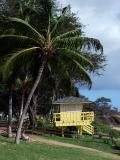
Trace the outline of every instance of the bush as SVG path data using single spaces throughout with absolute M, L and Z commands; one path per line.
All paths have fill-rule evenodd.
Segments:
M 117 138 L 115 141 L 115 147 L 118 149 L 120 149 L 120 138 Z
M 110 130 L 110 128 L 106 125 L 101 122 L 98 118 L 95 118 L 95 121 L 93 123 L 94 128 L 96 133 L 99 134 L 101 133 L 102 135 L 102 133 L 107 134 L 109 134 Z
M 37 120 L 37 126 L 40 127 L 38 126 L 43 127 L 47 127 L 45 128 L 53 127 L 53 124 L 49 122 L 49 121 L 42 117 L 38 117 L 40 118 Z
M 94 123 L 93 124 L 96 134 L 107 134 L 111 136 L 112 137 L 116 138 L 120 137 L 120 131 L 114 130 L 110 128 L 110 127 L 105 124 L 102 123 L 104 122 L 99 121 L 101 120 L 96 117 Z
M 115 130 L 111 129 L 110 128 L 109 135 L 110 135 L 115 138 L 116 138 L 120 137 L 120 131 Z

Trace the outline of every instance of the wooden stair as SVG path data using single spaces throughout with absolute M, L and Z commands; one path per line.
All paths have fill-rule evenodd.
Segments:
M 83 131 L 84 131 L 92 135 L 94 134 L 94 127 L 91 125 L 84 125 L 83 127 Z

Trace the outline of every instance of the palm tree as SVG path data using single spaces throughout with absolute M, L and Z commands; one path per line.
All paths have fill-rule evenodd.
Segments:
M 41 81 L 42 80 L 42 76 L 46 67 L 49 67 L 49 69 L 52 69 L 55 60 L 58 62 L 63 62 L 65 63 L 60 63 L 65 66 L 65 71 L 68 75 L 70 70 L 68 67 L 73 66 L 79 70 L 79 77 L 85 80 L 90 87 L 91 87 L 92 82 L 88 74 L 84 68 L 84 66 L 88 66 L 90 68 L 94 68 L 94 67 L 90 60 L 85 56 L 84 55 L 84 51 L 86 50 L 95 49 L 95 51 L 100 50 L 102 51 L 102 47 L 101 43 L 97 40 L 92 38 L 84 37 L 82 37 L 80 31 L 76 29 L 77 30 L 73 30 L 60 34 L 59 30 L 65 20 L 65 15 L 67 11 L 67 7 L 63 9 L 62 13 L 59 18 L 58 18 L 54 24 L 52 22 L 52 18 L 51 14 L 49 15 L 48 26 L 47 30 L 43 33 L 38 32 L 36 29 L 29 24 L 23 20 L 18 18 L 9 18 L 9 24 L 12 24 L 14 28 L 20 27 L 24 29 L 24 31 L 27 31 L 25 35 L 4 35 L 0 36 L 0 40 L 3 44 L 9 42 L 9 44 L 11 44 L 9 49 L 12 49 L 8 52 L 10 53 L 4 65 L 4 69 L 3 71 L 5 76 L 9 76 L 13 70 L 14 68 L 20 70 L 18 69 L 20 68 L 15 68 L 18 64 L 21 65 L 26 63 L 29 64 L 37 59 L 37 62 L 39 65 L 38 73 L 35 81 L 28 96 L 26 103 L 25 103 L 23 112 L 20 121 L 18 128 L 16 139 L 16 144 L 19 144 L 20 140 L 21 130 L 25 115 L 30 104 L 33 95 L 38 85 Z

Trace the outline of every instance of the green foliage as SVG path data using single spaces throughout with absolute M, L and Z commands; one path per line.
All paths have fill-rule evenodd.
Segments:
M 109 135 L 110 135 L 115 138 L 116 138 L 120 137 L 120 131 L 114 130 L 115 129 L 110 129 L 109 131 Z
M 29 2 L 28 0 L 22 1 L 14 0 L 14 4 L 12 10 L 14 10 L 15 6 L 15 5 L 19 7 L 15 11 L 20 14 L 14 14 L 23 19 L 17 18 L 8 18 L 7 24 L 6 22 L 5 24 L 5 28 L 8 27 L 12 29 L 13 29 L 14 27 L 16 36 L 14 35 L 13 34 L 14 38 L 9 36 L 8 41 L 11 48 L 7 47 L 7 51 L 3 52 L 9 53 L 11 56 L 11 51 L 15 53 L 18 48 L 20 52 L 20 47 L 24 49 L 28 47 L 27 45 L 28 39 L 29 41 L 28 46 L 32 43 L 34 47 L 40 47 L 40 50 L 49 47 L 46 45 L 49 45 L 55 50 L 56 54 L 57 52 L 58 47 L 62 49 L 74 49 L 79 49 L 78 51 L 71 50 L 72 58 L 71 56 L 72 66 L 74 62 L 74 69 L 77 65 L 77 69 L 74 73 L 78 72 L 77 80 L 80 79 L 87 81 L 88 79 L 88 83 L 91 83 L 91 79 L 90 81 L 88 74 L 85 72 L 85 68 L 89 69 L 89 70 L 93 71 L 92 66 L 91 68 L 89 57 L 87 60 L 87 55 L 85 55 L 85 58 L 80 52 L 81 47 L 83 51 L 84 46 L 87 50 L 88 50 L 92 48 L 96 51 L 100 50 L 102 54 L 103 49 L 101 43 L 97 40 L 92 38 L 84 37 L 81 36 L 81 26 L 77 27 L 77 21 L 76 17 L 71 15 L 70 10 L 70 6 L 64 7 L 61 11 L 62 14 L 59 14 L 54 10 L 55 6 L 55 1 L 50 1 L 46 0 L 46 1 L 41 0 L 40 2 L 36 1 L 33 1 L 33 0 Z M 28 15 L 29 13 L 29 18 L 33 17 L 37 17 L 33 19 L 39 19 L 39 22 L 42 17 L 44 17 L 44 23 L 47 22 L 47 24 L 44 28 L 44 32 L 39 29 L 42 27 L 38 22 L 34 25 L 31 20 L 29 21 L 26 20 L 26 16 L 28 17 L 27 13 Z M 69 22 L 73 21 L 74 19 L 74 23 L 73 25 L 74 27 L 71 26 L 68 30 L 64 30 L 65 28 L 64 23 L 68 24 L 69 27 Z M 5 45 L 3 45 L 3 37 L 1 37 L 2 39 L 2 45 L 3 47 L 8 45 L 7 41 L 4 41 Z M 48 43 L 42 48 L 38 45 L 43 45 L 44 43 Z M 62 53 L 65 53 L 67 57 L 69 52 L 66 53 L 66 52 L 62 50 Z M 75 57 L 79 57 L 80 62 L 79 60 L 78 64 L 77 61 Z M 10 1 L 7 5 L 11 6 L 12 2 Z M 33 14 L 32 15 L 31 17 L 31 15 L 29 11 L 28 13 L 28 8 Z M 45 12 L 49 16 L 43 16 Z M 66 17 L 69 17 L 69 19 L 66 23 Z M 18 43 L 14 42 L 15 38 L 16 38 Z M 36 16 L 36 13 L 32 10 L 36 10 L 37 14 Z M 50 44 L 46 40 L 51 41 Z M 49 63 L 49 65 L 48 64 L 50 70 L 51 67 Z M 62 29 L 64 32 L 60 33 Z M 19 35 L 25 35 L 20 37 Z M 70 64 L 69 63 L 71 69 L 71 62 Z M 81 57 L 82 55 L 81 60 L 80 59 L 80 55 Z M 14 48 L 11 46 L 15 46 Z M 35 27 L 33 26 L 38 25 Z M 72 76 L 71 72 L 70 75 Z M 75 78 L 75 75 L 74 77 L 71 78 Z M 56 16 L 53 15 L 56 14 Z M 70 53 L 69 56 L 70 58 Z
M 12 23 L 14 27 L 20 25 L 32 31 L 32 37 L 36 43 L 33 44 L 33 48 L 34 47 L 38 49 L 38 52 L 42 57 L 51 58 L 49 57 L 55 54 L 58 56 L 59 56 L 63 54 L 67 56 L 66 49 L 70 47 L 71 45 L 68 40 L 65 45 L 64 43 L 64 50 L 56 45 L 57 42 L 55 40 L 53 44 L 51 44 L 53 37 L 51 40 L 50 38 L 51 32 L 47 33 L 46 38 L 37 31 L 30 25 L 24 21 L 18 18 L 9 18 L 10 22 L 10 24 Z M 76 52 L 73 50 L 69 56 L 70 56 L 70 60 L 74 63 L 75 66 L 80 66 L 78 67 L 82 75 L 80 76 L 84 78 L 85 76 L 85 81 L 89 81 L 87 82 L 90 83 L 90 81 L 89 77 L 82 66 L 82 65 L 86 63 L 87 66 L 91 65 L 91 63 L 88 58 L 84 58 L 84 55 L 80 55 L 82 54 L 78 51 Z M 16 45 L 14 49 L 19 49 L 19 50 L 14 52 L 14 54 L 12 54 L 13 53 L 13 49 L 12 51 L 10 58 L 7 61 L 5 65 L 6 70 L 9 70 L 10 73 L 10 68 L 8 64 L 13 64 L 17 61 L 17 63 L 22 60 L 19 59 L 15 61 L 15 62 L 12 61 L 17 54 L 18 53 L 23 53 L 23 49 L 19 48 Z M 11 38 L 9 34 L 9 38 L 13 39 L 15 38 L 19 39 L 20 42 L 18 43 L 21 45 L 23 44 L 22 41 L 23 40 L 27 39 L 27 35 L 25 39 L 22 37 L 18 35 L 16 37 L 12 35 L 11 34 Z M 27 50 L 29 54 L 30 47 L 28 42 L 28 47 L 27 44 L 24 50 Z M 4 40 L 5 36 L 1 36 L 0 38 Z M 75 45 L 76 41 L 74 41 L 72 42 L 73 46 Z M 76 37 L 79 41 L 81 39 L 80 37 Z M 75 38 L 75 37 L 71 37 L 71 41 Z M 79 59 L 77 59 L 75 58 L 79 56 Z M 23 56 L 21 55 L 23 58 L 24 60 L 24 53 Z M 5 73 L 7 74 L 4 69 L 4 75 Z M 66 61 L 66 63 L 69 63 L 69 61 Z M 58 50 L 60 51 L 62 52 L 58 52 Z M 81 60 L 81 61 L 78 60 L 82 59 Z M 29 35 L 28 38 L 29 40 Z M 80 43 L 79 45 L 81 45 Z M 82 73 L 83 71 L 83 75 Z M 90 40 L 91 42 L 91 39 Z M 96 46 L 95 47 L 96 49 Z
M 101 119 L 95 118 L 95 120 L 93 124 L 95 129 L 95 133 L 98 134 L 107 134 L 115 138 L 120 137 L 120 131 L 114 130 L 112 129 L 108 126 L 100 121 L 100 120 Z
M 96 117 L 94 122 L 93 123 L 95 130 L 98 134 L 102 133 L 100 134 L 104 133 L 108 134 L 110 130 L 110 128 L 106 125 L 104 124 Z
M 38 118 L 36 123 L 39 128 L 39 126 L 42 127 L 48 128 L 53 127 L 53 124 L 49 122 L 49 121 L 42 117 L 39 117 L 39 120 Z
M 3 77 L 5 77 L 5 79 L 8 79 L 10 75 L 8 74 L 12 73 L 9 71 L 13 71 L 16 66 L 20 63 L 21 66 L 23 62 L 23 66 L 26 60 L 27 62 L 28 58 L 29 56 L 30 58 L 31 54 L 35 54 L 38 48 L 39 50 L 39 47 L 31 47 L 33 48 L 24 49 L 19 51 L 14 54 L 11 55 L 9 59 L 9 56 L 4 66 L 3 73 Z
M 119 150 L 120 148 L 120 138 L 117 138 L 115 141 L 115 148 L 116 146 Z

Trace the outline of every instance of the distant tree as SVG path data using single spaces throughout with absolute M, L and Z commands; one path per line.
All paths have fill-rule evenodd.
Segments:
M 103 97 L 96 99 L 95 103 L 100 107 L 103 107 L 110 106 L 111 100 L 111 99 Z
M 116 107 L 112 107 L 112 108 L 114 112 L 118 112 L 118 108 Z
M 96 101 L 94 103 L 95 107 L 96 105 L 96 110 L 97 114 L 104 116 L 105 114 L 109 114 L 111 110 L 111 99 L 103 97 L 96 99 Z

